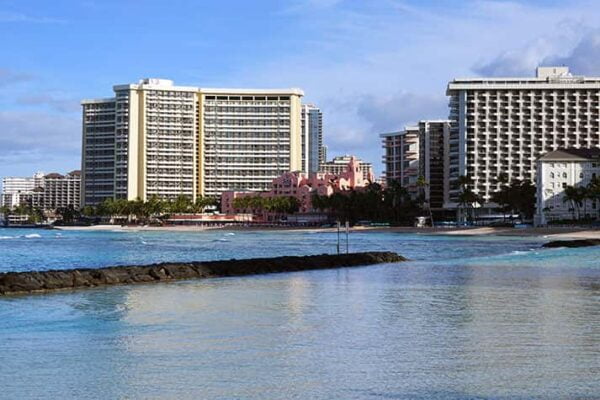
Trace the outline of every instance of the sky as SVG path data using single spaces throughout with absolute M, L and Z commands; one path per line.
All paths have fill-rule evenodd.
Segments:
M 265 88 L 299 87 L 305 91 L 304 102 L 316 103 L 324 113 L 324 142 L 329 146 L 328 156 L 354 154 L 373 163 L 377 175 L 382 171 L 380 133 L 399 130 L 421 119 L 448 117 L 447 83 L 454 78 L 477 76 L 532 76 L 537 65 L 569 65 L 573 74 L 600 76 L 600 9 L 596 1 L 578 0 L 567 1 L 399 0 L 143 0 L 0 0 L 0 176 L 31 176 L 35 171 L 66 172 L 80 168 L 81 138 L 81 99 L 111 97 L 114 84 L 133 83 L 145 77 L 172 79 L 176 84 L 203 87 Z

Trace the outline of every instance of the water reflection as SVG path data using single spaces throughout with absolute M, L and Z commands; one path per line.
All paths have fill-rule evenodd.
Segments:
M 465 398 L 555 398 L 594 397 L 600 390 L 597 378 L 600 362 L 600 268 L 590 268 L 586 260 L 579 267 L 575 258 L 567 265 L 526 262 L 522 265 L 497 259 L 476 264 L 468 260 L 447 262 L 420 261 L 362 268 L 120 287 L 40 296 L 16 297 L 0 301 L 0 383 L 7 398 L 61 397 L 94 398 L 285 398 L 310 399 Z M 593 256 L 580 252 L 584 261 Z

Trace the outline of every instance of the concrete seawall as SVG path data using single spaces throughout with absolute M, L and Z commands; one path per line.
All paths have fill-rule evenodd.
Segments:
M 164 263 L 141 266 L 120 266 L 92 269 L 79 269 L 0 273 L 0 295 L 30 293 L 111 285 L 162 282 L 178 280 L 249 275 L 359 266 L 406 261 L 404 257 L 392 252 L 365 252 L 350 254 L 263 258 L 201 262 L 175 263 Z

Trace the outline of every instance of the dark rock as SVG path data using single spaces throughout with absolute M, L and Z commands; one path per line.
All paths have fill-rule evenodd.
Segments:
M 596 246 L 600 245 L 600 239 L 580 239 L 576 240 L 561 240 L 553 241 L 543 244 L 543 248 L 552 248 L 567 247 L 572 248 L 585 247 Z
M 0 295 L 46 291 L 70 288 L 78 288 L 118 284 L 143 283 L 198 278 L 240 276 L 256 274 L 301 271 L 306 270 L 360 266 L 382 263 L 393 263 L 407 260 L 403 257 L 391 252 L 366 252 L 360 253 L 333 255 L 320 255 L 296 257 L 283 257 L 184 263 L 165 263 L 142 266 L 119 266 L 95 269 L 82 269 L 0 273 Z

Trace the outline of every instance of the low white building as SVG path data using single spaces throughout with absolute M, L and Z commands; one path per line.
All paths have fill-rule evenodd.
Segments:
M 586 187 L 594 177 L 600 176 L 600 148 L 566 148 L 547 153 L 538 159 L 537 166 L 537 200 L 535 220 L 536 225 L 545 225 L 550 221 L 554 220 L 573 219 L 577 211 L 572 202 L 564 200 L 564 191 L 567 186 L 580 187 Z M 581 217 L 597 215 L 600 204 L 587 198 L 579 211 Z
M 46 210 L 53 210 L 70 206 L 78 209 L 80 205 L 81 183 L 81 175 L 80 171 L 73 171 L 65 175 L 54 173 L 47 174 L 37 173 L 32 177 L 7 177 L 3 179 L 3 188 L 0 194 L 0 206 L 5 206 L 12 209 L 22 204 L 26 204 L 36 208 L 40 208 Z

